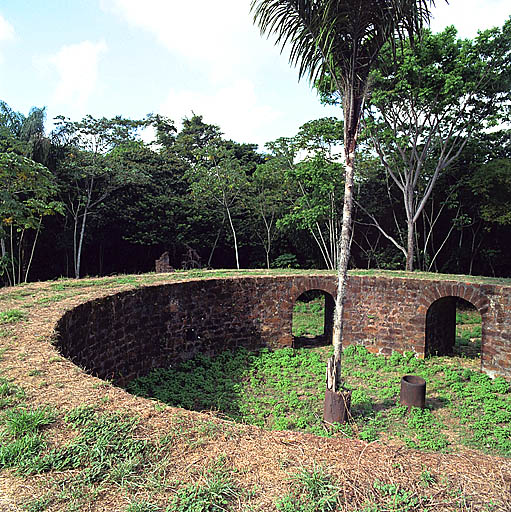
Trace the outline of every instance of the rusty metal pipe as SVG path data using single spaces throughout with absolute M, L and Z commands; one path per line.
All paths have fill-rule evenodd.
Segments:
M 401 380 L 400 401 L 401 405 L 406 405 L 409 409 L 412 407 L 418 407 L 422 409 L 426 406 L 425 405 L 426 381 L 421 377 L 413 375 L 404 375 Z

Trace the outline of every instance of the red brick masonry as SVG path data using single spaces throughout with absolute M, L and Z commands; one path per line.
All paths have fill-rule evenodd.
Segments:
M 56 344 L 64 355 L 93 374 L 119 383 L 145 373 L 151 368 L 168 366 L 189 358 L 199 352 L 212 355 L 223 350 L 243 346 L 248 348 L 292 346 L 292 310 L 296 299 L 306 290 L 320 290 L 332 296 L 336 294 L 336 278 L 328 275 L 274 276 L 192 280 L 137 289 L 84 303 L 66 313 L 57 324 Z M 490 374 L 511 377 L 511 286 L 389 277 L 351 275 L 349 281 L 345 312 L 344 345 L 362 344 L 372 351 L 387 354 L 411 350 L 420 356 L 444 350 L 442 342 L 436 343 L 435 338 L 454 331 L 452 299 L 438 300 L 449 297 L 460 297 L 472 303 L 482 315 L 482 370 Z

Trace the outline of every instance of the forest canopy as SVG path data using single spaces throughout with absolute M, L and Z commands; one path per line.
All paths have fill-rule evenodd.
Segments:
M 185 268 L 193 251 L 200 267 L 227 268 L 287 267 L 333 268 L 338 255 L 336 242 L 342 217 L 342 165 L 343 119 L 313 119 L 296 129 L 296 136 L 269 141 L 261 151 L 253 144 L 225 139 L 221 127 L 206 123 L 199 114 L 184 119 L 179 130 L 171 119 L 155 114 L 136 121 L 119 116 L 110 119 L 88 116 L 76 122 L 59 115 L 51 131 L 46 131 L 45 108 L 35 107 L 25 115 L 14 106 L 0 100 L 0 280 L 4 286 L 31 280 L 154 270 L 154 261 L 167 250 L 172 268 Z M 459 40 L 453 26 L 436 35 L 426 30 L 422 45 L 401 47 L 402 66 L 391 71 L 391 59 L 384 59 L 371 78 L 371 90 L 363 115 L 355 177 L 354 229 L 350 267 L 404 269 L 412 253 L 413 269 L 510 277 L 511 255 L 508 250 L 511 231 L 511 139 L 510 122 L 511 60 L 511 20 L 502 27 L 483 32 L 473 40 Z M 327 101 L 337 102 L 323 83 L 318 85 Z M 155 134 L 152 143 L 140 135 L 149 129 Z

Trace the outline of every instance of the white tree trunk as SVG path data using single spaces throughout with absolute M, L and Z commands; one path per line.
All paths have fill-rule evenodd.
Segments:
M 353 149 L 348 152 L 346 156 L 345 171 L 345 183 L 342 226 L 337 271 L 337 294 L 335 304 L 335 308 L 332 339 L 334 350 L 334 355 L 333 364 L 326 370 L 332 374 L 327 377 L 327 385 L 335 386 L 332 388 L 327 388 L 333 391 L 337 391 L 340 383 L 341 369 L 341 359 L 342 343 L 344 302 L 346 293 L 347 281 L 347 273 L 350 254 L 352 221 L 353 199 L 354 163 L 355 155 L 354 150 L 355 144 L 353 140 L 350 145 Z
M 231 229 L 233 234 L 235 251 L 237 269 L 239 270 L 240 269 L 239 260 L 238 250 L 237 239 L 235 229 L 232 220 L 229 208 L 227 207 L 226 209 Z
M 80 236 L 77 250 L 75 256 L 75 279 L 79 279 L 80 277 L 81 255 L 83 246 L 83 242 L 86 224 L 87 216 L 88 212 L 86 207 L 83 216 L 82 223 L 80 232 Z

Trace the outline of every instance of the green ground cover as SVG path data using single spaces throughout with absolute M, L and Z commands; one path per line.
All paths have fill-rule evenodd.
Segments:
M 300 299 L 296 301 L 293 311 L 293 326 L 292 330 L 293 336 L 300 337 L 305 336 L 310 337 L 321 336 L 324 332 L 324 296 L 317 297 L 313 295 L 311 298 L 307 297 L 301 300 Z
M 388 357 L 371 354 L 365 348 L 351 346 L 344 351 L 343 368 L 347 387 L 352 389 L 352 419 L 346 424 L 327 430 L 322 423 L 325 363 L 331 348 L 262 350 L 254 353 L 241 349 L 234 352 L 226 351 L 214 358 L 198 356 L 176 368 L 154 370 L 148 375 L 131 382 L 128 388 L 130 392 L 172 405 L 194 410 L 215 410 L 237 421 L 277 430 L 291 429 L 322 435 L 339 434 L 368 441 L 389 440 L 424 450 L 446 451 L 465 445 L 489 453 L 511 456 L 511 396 L 509 383 L 503 378 L 492 379 L 476 370 L 470 360 L 458 358 L 434 357 L 427 360 L 416 359 L 412 353 L 403 354 L 395 353 Z M 427 406 L 424 410 L 414 409 L 409 412 L 398 403 L 401 376 L 413 373 L 427 380 Z
M 346 386 L 352 390 L 352 417 L 349 423 L 327 431 L 322 422 L 325 362 L 331 352 L 330 347 L 300 349 L 262 350 L 255 353 L 241 349 L 235 352 L 226 351 L 214 358 L 199 356 L 177 368 L 154 370 L 148 375 L 130 383 L 128 388 L 132 393 L 157 399 L 167 404 L 194 410 L 211 410 L 218 411 L 237 421 L 277 430 L 292 429 L 323 435 L 341 434 L 369 441 L 380 439 L 397 441 L 412 447 L 429 450 L 448 450 L 463 445 L 491 453 L 511 456 L 511 396 L 508 383 L 502 377 L 493 380 L 477 371 L 481 342 L 481 318 L 479 312 L 463 303 L 457 311 L 455 357 L 433 357 L 426 360 L 416 359 L 412 353 L 402 355 L 395 353 L 388 357 L 372 354 L 362 347 L 349 347 L 344 351 L 343 368 Z M 293 317 L 293 332 L 295 336 L 314 337 L 324 333 L 324 297 L 312 296 L 296 302 Z M 427 406 L 425 410 L 408 411 L 398 403 L 401 376 L 411 373 L 424 377 L 427 382 Z

